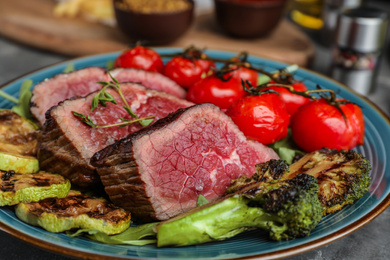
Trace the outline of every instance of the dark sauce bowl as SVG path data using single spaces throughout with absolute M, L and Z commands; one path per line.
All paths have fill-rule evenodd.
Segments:
M 129 36 L 132 41 L 142 41 L 148 44 L 165 44 L 170 43 L 177 39 L 186 32 L 192 23 L 194 10 L 194 1 L 189 0 L 191 7 L 184 10 L 168 12 L 162 12 L 144 13 L 132 11 L 133 10 L 119 8 L 116 4 L 117 2 L 121 2 L 121 0 L 113 0 L 116 22 L 117 20 L 117 25 L 122 32 Z
M 231 36 L 242 38 L 253 38 L 262 37 L 270 33 L 278 24 L 283 16 L 285 7 L 287 0 L 214 0 L 216 20 L 220 27 Z

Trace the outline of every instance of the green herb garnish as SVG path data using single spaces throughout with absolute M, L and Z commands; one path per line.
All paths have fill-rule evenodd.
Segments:
M 199 195 L 197 199 L 197 204 L 196 202 L 197 207 L 202 206 L 210 202 L 202 195 Z
M 15 104 L 17 104 L 10 109 L 15 112 L 21 116 L 25 118 L 29 118 L 31 117 L 30 110 L 30 101 L 32 94 L 31 90 L 30 89 L 33 84 L 33 80 L 27 79 L 22 82 L 19 92 L 19 99 L 16 98 L 12 96 L 7 93 L 0 90 L 0 96 Z
M 63 71 L 63 73 L 69 73 L 74 71 L 75 69 L 74 64 L 70 63 L 68 63 L 66 67 Z
M 113 96 L 106 91 L 109 88 L 113 89 L 117 91 L 125 105 L 123 107 L 128 114 L 133 118 L 133 120 L 120 117 L 119 118 L 122 122 L 114 124 L 107 125 L 101 126 L 95 124 L 88 115 L 85 115 L 72 110 L 73 116 L 79 117 L 82 122 L 91 127 L 96 128 L 105 128 L 117 126 L 122 127 L 138 122 L 143 126 L 147 126 L 153 122 L 154 116 L 147 117 L 143 118 L 139 118 L 131 109 L 127 101 L 123 95 L 119 82 L 110 74 L 109 74 L 112 80 L 111 82 L 101 81 L 97 82 L 104 87 L 93 97 L 91 105 L 91 113 L 100 105 L 107 107 L 107 101 L 117 105 L 117 102 Z
M 304 152 L 300 150 L 293 140 L 290 128 L 286 137 L 270 145 L 269 146 L 279 155 L 280 159 L 285 160 L 288 164 L 292 164 L 293 161 L 295 156 L 304 154 Z

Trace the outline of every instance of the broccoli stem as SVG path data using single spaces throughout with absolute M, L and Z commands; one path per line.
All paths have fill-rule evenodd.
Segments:
M 256 228 L 260 228 L 269 230 L 271 226 L 275 229 L 287 230 L 287 225 L 275 226 L 274 223 L 277 217 L 266 212 L 261 207 L 252 207 L 248 205 L 251 200 L 243 195 L 236 195 L 210 206 L 202 209 L 171 222 L 169 221 L 158 226 L 157 238 L 159 247 L 166 246 L 185 246 L 213 241 L 232 237 L 244 231 Z

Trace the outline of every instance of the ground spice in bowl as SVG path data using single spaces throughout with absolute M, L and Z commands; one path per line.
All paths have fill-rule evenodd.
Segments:
M 190 2 L 186 0 L 124 0 L 116 2 L 116 7 L 126 10 L 129 10 L 135 12 L 147 14 L 150 13 L 156 13 L 175 12 L 184 10 L 189 9 L 192 7 Z

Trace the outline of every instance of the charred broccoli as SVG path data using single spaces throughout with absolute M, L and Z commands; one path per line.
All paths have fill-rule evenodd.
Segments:
M 341 209 L 344 206 L 352 203 L 363 196 L 368 191 L 371 181 L 369 174 L 371 169 L 371 165 L 369 161 L 360 154 L 354 151 L 323 149 L 305 155 L 299 160 L 290 166 L 290 171 L 283 177 L 288 178 L 292 178 L 298 174 L 304 172 L 318 179 L 319 191 L 319 199 L 324 209 L 324 214 L 331 213 Z
M 250 185 L 244 185 L 244 188 L 219 200 L 210 203 L 167 221 L 161 223 L 157 228 L 157 234 L 158 246 L 185 246 L 225 239 L 236 235 L 244 231 L 260 228 L 269 232 L 270 238 L 274 240 L 291 239 L 308 235 L 320 221 L 322 216 L 322 207 L 317 197 L 318 186 L 315 178 L 303 173 L 291 179 L 285 179 L 254 183 Z
M 255 165 L 256 172 L 250 177 L 243 175 L 236 179 L 232 180 L 230 185 L 226 191 L 227 194 L 236 192 L 241 189 L 245 186 L 248 186 L 254 183 L 269 181 L 273 180 L 277 180 L 281 178 L 288 172 L 289 166 L 286 161 L 282 160 L 272 159 L 266 162 Z

